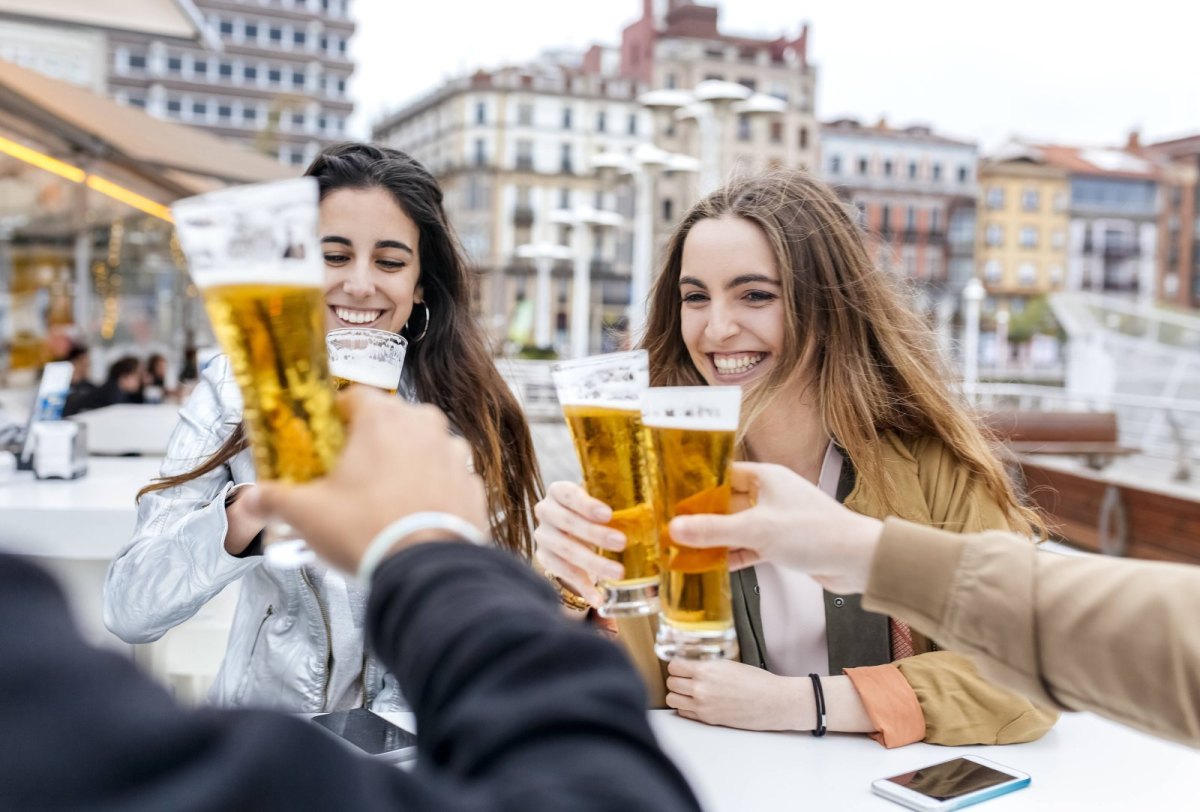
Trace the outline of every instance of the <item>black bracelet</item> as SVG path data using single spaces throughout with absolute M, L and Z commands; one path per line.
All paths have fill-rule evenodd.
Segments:
M 821 680 L 819 675 L 812 672 L 809 676 L 813 684 L 813 688 L 816 712 L 816 728 L 810 732 L 815 737 L 819 737 L 824 736 L 827 730 L 826 725 L 826 709 Z

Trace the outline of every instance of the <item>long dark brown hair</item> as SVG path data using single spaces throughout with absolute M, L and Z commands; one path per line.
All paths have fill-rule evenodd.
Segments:
M 783 392 L 798 367 L 811 370 L 816 400 L 825 429 L 847 453 L 861 482 L 881 498 L 889 512 L 895 512 L 895 494 L 886 470 L 880 433 L 887 430 L 908 438 L 936 437 L 984 486 L 1018 532 L 1042 528 L 1038 515 L 1021 502 L 978 419 L 949 387 L 932 332 L 914 312 L 896 283 L 870 261 L 860 230 L 831 189 L 802 170 L 782 170 L 735 180 L 701 200 L 687 213 L 669 240 L 664 265 L 651 294 L 644 347 L 649 351 L 652 386 L 705 384 L 682 339 L 679 284 L 684 244 L 693 226 L 702 220 L 733 216 L 757 225 L 771 245 L 781 279 L 785 312 L 785 338 L 780 359 L 769 376 L 746 394 L 744 428 Z
M 434 177 L 417 161 L 401 151 L 364 143 L 344 143 L 324 149 L 304 173 L 317 179 L 322 199 L 335 190 L 380 188 L 388 192 L 419 229 L 420 284 L 430 317 L 426 323 L 425 308 L 415 308 L 405 329 L 410 338 L 405 362 L 406 374 L 412 377 L 418 400 L 440 407 L 472 447 L 475 467 L 487 485 L 493 537 L 504 548 L 529 558 L 532 541 L 532 508 L 544 491 L 529 430 L 521 409 L 490 358 L 486 338 L 470 311 L 472 281 L 461 247 L 447 220 L 442 204 L 443 192 Z M 177 486 L 222 466 L 248 446 L 244 425 L 240 424 L 224 443 L 192 472 L 157 480 L 138 494 Z M 419 466 L 420 460 L 390 461 Z

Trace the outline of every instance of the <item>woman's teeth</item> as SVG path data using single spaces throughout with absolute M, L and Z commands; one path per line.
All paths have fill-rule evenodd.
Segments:
M 334 311 L 338 318 L 345 322 L 356 324 L 367 324 L 376 321 L 382 314 L 383 310 L 361 310 L 335 307 Z
M 745 372 L 759 364 L 766 357 L 766 353 L 743 353 L 741 354 L 720 356 L 714 355 L 713 360 L 718 372 L 722 374 L 739 374 Z

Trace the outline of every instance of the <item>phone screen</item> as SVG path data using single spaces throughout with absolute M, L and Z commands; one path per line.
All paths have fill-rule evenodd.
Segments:
M 312 721 L 345 739 L 371 755 L 379 755 L 402 749 L 416 746 L 417 740 L 414 734 L 391 723 L 369 710 L 359 708 L 347 711 L 339 711 L 313 717 Z
M 974 792 L 986 789 L 1014 780 L 1014 776 L 964 758 L 958 758 L 911 772 L 891 777 L 886 780 L 936 800 L 949 800 Z

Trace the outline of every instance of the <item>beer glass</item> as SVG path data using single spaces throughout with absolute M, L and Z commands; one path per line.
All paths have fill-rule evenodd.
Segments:
M 611 507 L 614 513 L 608 526 L 623 532 L 627 540 L 625 549 L 620 553 L 597 549 L 600 554 L 625 566 L 624 579 L 600 582 L 603 604 L 597 609 L 605 618 L 653 614 L 658 608 L 658 543 L 652 493 L 654 479 L 647 438 L 641 422 L 640 399 L 649 384 L 647 352 L 641 350 L 592 357 L 556 364 L 552 370 L 558 396 L 581 466 L 587 493 Z
M 365 385 L 393 395 L 397 393 L 407 347 L 407 340 L 398 334 L 389 331 L 361 328 L 349 328 L 330 331 L 326 337 L 332 383 L 338 392 L 354 384 Z
M 655 651 L 661 660 L 735 658 L 739 648 L 733 622 L 727 548 L 697 549 L 678 544 L 669 535 L 668 524 L 675 515 L 729 513 L 732 463 L 741 404 L 741 387 L 652 387 L 643 395 L 642 418 L 651 439 L 656 464 L 661 563 L 659 596 L 661 605 Z
M 258 477 L 301 484 L 330 471 L 344 443 L 344 432 L 329 374 L 324 325 L 324 265 L 317 241 L 318 199 L 317 182 L 309 177 L 228 189 L 179 201 L 172 208 L 179 240 L 188 261 L 192 280 L 201 291 L 216 338 L 229 360 L 244 401 L 243 417 Z M 311 562 L 315 557 L 287 526 L 277 522 L 267 526 L 267 562 L 291 568 Z

